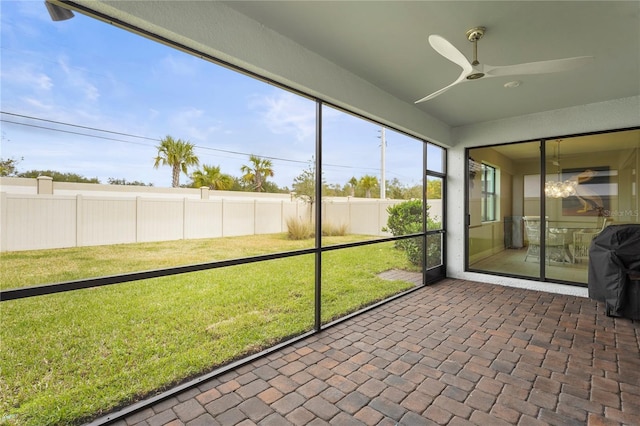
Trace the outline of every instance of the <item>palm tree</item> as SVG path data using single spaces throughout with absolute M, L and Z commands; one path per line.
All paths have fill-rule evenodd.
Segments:
M 249 160 L 252 165 L 243 165 L 240 170 L 243 174 L 242 179 L 246 182 L 252 184 L 254 192 L 260 192 L 265 191 L 263 187 L 267 177 L 274 177 L 273 165 L 271 160 L 265 159 L 255 155 L 250 155 Z
M 161 165 L 168 165 L 172 167 L 172 187 L 179 187 L 179 178 L 181 170 L 186 176 L 188 166 L 199 165 L 199 159 L 194 153 L 194 144 L 180 139 L 174 139 L 168 135 L 159 142 L 161 143 L 157 146 L 158 152 L 153 168 L 157 168 Z
M 377 186 L 378 185 L 378 181 L 377 177 L 370 175 L 364 175 L 360 180 L 358 184 L 364 189 L 366 194 L 366 198 L 371 198 L 371 189 Z
M 221 173 L 220 166 L 212 166 L 204 164 L 202 166 L 202 170 L 197 170 L 192 174 L 193 186 L 197 188 L 204 187 L 208 187 L 213 190 L 229 190 L 233 185 L 233 179 L 230 175 Z
M 354 175 L 348 182 L 348 183 L 350 186 L 350 193 L 351 197 L 355 197 L 355 190 L 358 184 L 358 180 L 357 180 Z

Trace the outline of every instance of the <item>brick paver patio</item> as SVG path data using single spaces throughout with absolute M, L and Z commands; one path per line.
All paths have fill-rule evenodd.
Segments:
M 118 425 L 420 425 L 640 425 L 640 322 L 606 317 L 603 305 L 588 299 L 451 279 L 447 279 L 433 286 L 421 289 L 214 379 L 119 421 Z

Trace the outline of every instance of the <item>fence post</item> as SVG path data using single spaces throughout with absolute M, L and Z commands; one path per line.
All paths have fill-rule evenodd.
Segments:
M 224 237 L 225 235 L 225 225 L 224 227 L 225 221 L 224 222 L 225 212 L 225 202 L 224 204 L 225 199 L 223 198 L 221 198 L 221 208 L 220 206 L 221 215 L 220 219 L 221 223 L 221 237 Z
M 37 176 L 37 195 L 53 195 L 53 178 L 46 176 Z
M 84 233 L 81 231 L 84 227 L 83 214 L 82 216 L 83 208 L 83 195 L 77 195 L 76 198 L 76 247 L 79 247 L 83 246 Z
M 200 187 L 200 198 L 204 200 L 209 199 L 210 191 L 209 192 L 209 187 L 203 186 L 204 187 Z
M 188 202 L 188 198 L 184 196 L 183 200 L 182 219 L 183 223 L 182 230 L 182 239 L 185 240 L 187 235 L 187 218 Z
M 349 228 L 351 229 L 355 228 L 353 227 L 353 223 L 352 216 L 353 218 L 352 209 L 353 204 L 352 200 L 352 197 L 348 197 L 347 206 L 348 204 L 348 218 Z
M 135 242 L 139 242 L 140 229 L 141 225 L 141 215 L 140 210 L 141 212 L 142 197 L 137 195 L 136 200 L 136 207 L 135 214 L 136 218 L 135 237 Z
M 253 204 L 253 235 L 257 235 L 257 201 L 258 200 L 254 199 Z

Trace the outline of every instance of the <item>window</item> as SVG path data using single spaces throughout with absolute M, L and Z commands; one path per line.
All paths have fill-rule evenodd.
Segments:
M 496 168 L 483 163 L 481 167 L 482 176 L 481 174 L 482 196 L 481 200 L 482 220 L 484 222 L 491 221 L 495 221 L 497 216 L 497 198 L 496 187 L 497 173 Z

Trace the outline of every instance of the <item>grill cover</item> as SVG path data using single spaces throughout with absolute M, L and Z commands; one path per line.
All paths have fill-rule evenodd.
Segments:
M 606 315 L 640 320 L 640 223 L 630 225 L 612 225 L 607 227 L 592 241 L 589 251 L 588 290 L 590 298 L 605 303 Z

